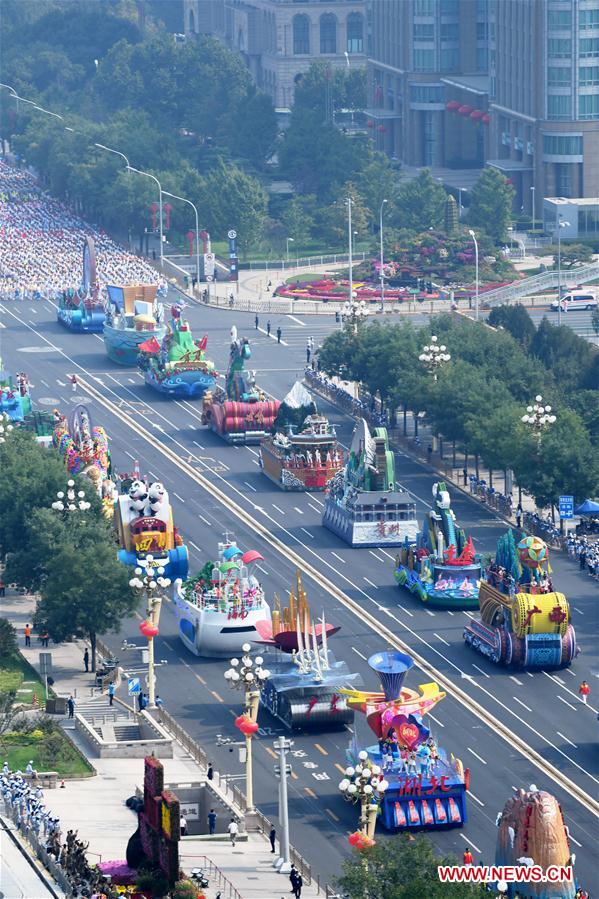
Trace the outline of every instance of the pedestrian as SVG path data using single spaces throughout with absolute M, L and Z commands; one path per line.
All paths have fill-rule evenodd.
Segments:
M 83 657 L 83 659 L 85 671 L 87 674 L 89 671 L 89 653 L 88 648 L 86 648 Z
M 466 848 L 463 854 L 463 865 L 470 866 L 474 864 L 473 856 L 469 848 Z
M 310 349 L 313 353 L 314 347 L 314 340 L 313 336 L 310 336 L 309 339 L 308 343 L 309 342 Z
M 306 364 L 309 365 L 311 356 L 311 352 L 309 344 L 306 348 Z
M 0 580 L 0 597 L 5 597 L 5 584 L 1 577 Z
M 579 564 L 580 570 L 584 570 L 585 569 L 586 561 L 586 552 L 584 548 L 580 551 L 579 558 Z
M 585 704 L 587 704 L 587 699 L 590 693 L 590 686 L 584 679 L 582 683 L 581 683 L 578 691 L 580 696 L 581 701 Z
M 157 708 L 161 708 L 165 705 L 162 699 L 158 693 L 155 698 L 155 704 Z
M 113 704 L 115 693 L 115 686 L 114 682 L 111 681 L 108 686 L 108 690 L 109 706 L 113 706 Z
M 232 308 L 234 307 L 235 298 L 233 293 L 232 291 L 229 295 L 229 307 Z
M 77 377 L 74 373 L 70 378 L 71 383 L 72 387 L 72 391 L 75 392 L 77 388 Z
M 298 871 L 295 881 L 295 884 L 293 892 L 296 899 L 301 899 L 301 892 L 303 885 L 303 880 L 301 875 Z
M 207 780 L 212 781 L 214 777 L 213 763 L 211 762 L 210 761 L 208 766 L 207 773 Z
M 276 851 L 275 843 L 276 837 L 276 831 L 274 827 L 275 826 L 272 826 L 269 833 L 269 839 L 271 847 L 271 853 L 275 853 Z
M 29 623 L 27 623 L 24 630 L 25 642 L 25 646 L 30 648 L 31 644 L 31 627 Z
M 238 825 L 235 819 L 232 817 L 227 829 L 230 837 L 231 843 L 233 848 L 235 848 L 237 835 L 238 835 Z
M 276 333 L 277 337 L 277 343 L 279 343 L 280 345 L 281 341 L 282 331 L 280 326 L 278 326 L 277 329 Z
M 291 885 L 292 889 L 290 891 L 291 893 L 295 893 L 295 886 L 297 878 L 299 874 L 297 869 L 293 863 L 289 874 L 289 878 Z
M 75 701 L 73 695 L 70 695 L 68 701 L 67 699 L 68 715 L 69 719 L 74 719 Z
M 49 643 L 49 636 L 48 632 L 45 628 L 44 630 L 41 634 L 41 643 L 42 647 L 48 647 Z
M 259 328 L 259 317 L 256 313 L 255 318 L 255 329 L 258 330 Z
M 187 821 L 183 813 L 181 813 L 180 818 L 180 830 L 181 836 L 185 836 L 186 835 L 187 827 Z
M 338 323 L 340 322 L 340 315 L 339 311 L 336 311 L 335 314 L 335 322 Z
M 266 326 L 267 336 L 270 336 L 271 332 L 271 323 L 269 319 Z
M 216 828 L 217 815 L 214 809 L 210 809 L 207 818 L 208 818 L 209 832 L 210 835 L 214 835 Z

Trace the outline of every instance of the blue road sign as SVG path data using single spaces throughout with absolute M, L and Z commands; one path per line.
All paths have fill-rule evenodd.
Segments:
M 574 500 L 573 496 L 563 495 L 559 497 L 559 510 L 560 520 L 569 519 L 573 518 L 574 512 Z
M 141 691 L 140 677 L 128 677 L 128 695 L 139 695 Z

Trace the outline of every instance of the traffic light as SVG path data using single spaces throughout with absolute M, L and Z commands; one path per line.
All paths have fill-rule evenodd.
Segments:
M 281 773 L 280 764 L 279 766 L 278 764 L 274 766 L 275 774 L 277 778 L 280 778 Z M 286 774 L 288 778 L 290 776 L 292 772 L 292 768 L 291 764 L 286 764 Z

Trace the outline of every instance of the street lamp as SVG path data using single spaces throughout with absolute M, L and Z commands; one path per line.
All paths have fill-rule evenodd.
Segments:
M 535 207 L 535 187 L 534 185 L 530 187 L 530 189 L 532 195 L 531 202 L 532 223 L 532 227 L 533 233 L 536 229 L 536 220 L 535 216 L 536 212 Z
M 148 639 L 148 706 L 151 710 L 156 708 L 156 683 L 154 649 L 154 639 L 159 633 L 159 621 L 162 601 L 164 593 L 171 583 L 170 578 L 164 576 L 165 568 L 149 553 L 144 559 L 140 559 L 135 569 L 135 575 L 129 582 L 130 587 L 139 595 L 146 598 L 146 618 L 140 625 L 140 632 Z
M 159 191 L 159 228 L 160 250 L 160 265 L 162 270 L 164 265 L 163 252 L 163 191 L 160 182 L 157 177 L 149 173 L 130 166 L 131 165 L 127 164 L 127 169 L 143 176 L 149 177 L 151 179 L 158 185 Z
M 462 191 L 467 192 L 468 188 L 458 187 L 458 208 L 459 212 L 458 217 L 461 221 L 463 208 L 462 203 Z
M 383 233 L 383 211 L 384 205 L 388 203 L 388 199 L 383 199 L 380 205 L 379 216 L 380 249 L 380 271 L 381 293 L 381 311 L 384 312 L 384 256 Z
M 353 245 L 352 216 L 351 211 L 354 200 L 349 196 L 346 200 L 348 211 L 348 244 L 349 256 L 348 260 L 349 266 L 349 271 L 348 275 L 349 279 L 348 298 L 349 302 L 351 302 L 353 297 Z
M 477 321 L 479 318 L 479 252 L 478 243 L 473 230 L 469 228 L 469 233 L 474 242 L 475 250 L 475 317 Z
M 244 654 L 241 659 L 233 658 L 230 662 L 231 667 L 223 674 L 231 688 L 244 690 L 244 714 L 235 720 L 235 724 L 245 737 L 246 749 L 246 798 L 248 810 L 254 810 L 253 796 L 252 737 L 258 728 L 257 719 L 261 686 L 271 673 L 262 667 L 264 659 L 258 655 L 254 660 L 250 657 L 251 646 L 248 642 L 241 647 Z
M 559 216 L 557 229 L 558 245 L 558 325 L 561 325 L 561 296 L 562 292 L 561 281 L 561 231 L 563 228 L 570 227 L 570 223 L 563 220 L 561 216 Z
M 552 407 L 549 405 L 543 405 L 543 399 L 541 395 L 535 396 L 535 403 L 527 406 L 526 414 L 521 417 L 521 421 L 530 426 L 538 444 L 540 444 L 543 432 L 548 426 L 554 424 L 556 420 L 555 414 L 552 414 Z
M 50 505 L 56 511 L 66 514 L 78 511 L 85 512 L 91 507 L 91 503 L 85 500 L 85 492 L 82 490 L 75 492 L 75 481 L 70 478 L 67 482 L 67 486 L 66 497 L 64 491 L 60 491 L 56 494 L 58 499 Z
M 123 153 L 115 149 L 109 147 L 95 141 L 94 146 L 119 156 L 124 159 L 128 170 L 130 169 L 129 158 Z
M 423 352 L 419 355 L 419 359 L 426 367 L 428 372 L 433 375 L 433 378 L 436 382 L 438 378 L 438 372 L 445 363 L 450 361 L 451 356 L 447 351 L 445 345 L 438 343 L 438 337 L 433 335 L 430 344 L 423 347 Z
M 290 858 L 289 830 L 287 776 L 288 778 L 287 754 L 295 743 L 281 735 L 273 744 L 279 755 L 278 775 L 279 779 L 279 820 L 281 827 L 281 835 L 279 840 L 280 856 L 274 863 L 279 872 L 288 874 L 291 869 Z
M 289 262 L 289 244 L 290 242 L 294 242 L 294 238 L 292 237 L 287 237 L 286 240 L 286 260 L 288 264 Z
M 352 326 L 354 334 L 357 334 L 359 322 L 365 319 L 368 314 L 366 304 L 364 300 L 359 301 L 353 296 L 352 300 L 344 302 L 343 311 L 344 319 Z
M 345 769 L 345 776 L 338 785 L 344 799 L 355 804 L 360 802 L 360 811 L 359 826 L 360 832 L 372 840 L 374 836 L 377 815 L 383 795 L 389 786 L 380 767 L 376 765 L 371 765 L 366 751 L 362 750 L 359 754 L 359 761 L 355 768 L 351 766 Z
M 0 416 L 0 444 L 4 443 L 9 433 L 13 431 L 14 427 L 8 413 L 2 413 Z
M 167 191 L 162 191 L 163 194 L 186 203 L 192 207 L 194 211 L 195 217 L 196 247 L 196 278 L 199 285 L 200 279 L 200 263 L 199 240 L 200 240 L 199 233 L 199 220 L 197 207 L 194 203 L 186 198 L 175 195 Z

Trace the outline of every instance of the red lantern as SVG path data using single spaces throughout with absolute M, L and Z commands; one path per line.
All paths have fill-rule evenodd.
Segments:
M 454 112 L 459 109 L 460 105 L 459 101 L 452 100 L 446 103 L 446 109 L 449 111 Z
M 382 124 L 380 124 L 377 128 L 378 132 L 383 133 L 386 131 L 386 126 Z
M 246 714 L 239 716 L 235 719 L 235 725 L 245 736 L 250 736 L 257 732 L 259 728 L 258 724 L 252 721 Z
M 487 113 L 483 114 L 481 120 L 484 124 L 488 125 L 490 122 L 490 117 Z
M 192 232 L 191 230 L 186 233 L 186 237 L 188 241 L 189 245 L 189 255 L 192 256 L 193 254 L 193 248 L 195 235 L 193 231 Z
M 373 129 L 374 127 L 374 121 L 371 119 L 370 118 L 367 122 L 367 126 L 369 129 Z
M 152 227 L 155 232 L 157 225 L 157 214 L 159 207 L 158 203 L 155 202 L 151 204 L 150 209 L 152 221 Z
M 144 636 L 148 639 L 152 639 L 158 636 L 159 632 L 158 626 L 154 625 L 152 621 L 148 619 L 146 619 L 139 625 L 139 629 L 143 636 Z
M 460 106 L 458 110 L 458 114 L 464 117 L 468 117 L 473 110 L 473 107 L 472 107 L 468 105 L 462 105 L 464 106 Z
M 469 114 L 471 119 L 476 121 L 481 120 L 483 116 L 483 112 L 481 110 L 475 109 Z
M 348 836 L 348 841 L 352 847 L 359 851 L 367 849 L 375 845 L 375 841 L 361 831 L 356 831 Z
M 169 203 L 165 203 L 163 208 L 165 217 L 165 228 L 166 230 L 170 229 L 170 219 L 173 206 Z

